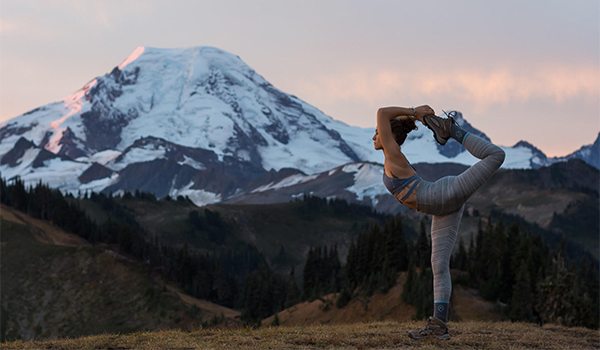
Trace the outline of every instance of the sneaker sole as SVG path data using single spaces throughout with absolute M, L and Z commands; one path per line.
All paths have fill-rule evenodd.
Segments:
M 434 138 L 439 144 L 444 145 L 446 144 L 448 139 L 441 139 L 443 140 L 438 139 L 438 135 L 436 131 L 435 131 L 433 127 L 431 127 L 427 122 L 426 125 L 433 133 L 434 134 Z M 436 127 L 438 126 L 433 126 Z

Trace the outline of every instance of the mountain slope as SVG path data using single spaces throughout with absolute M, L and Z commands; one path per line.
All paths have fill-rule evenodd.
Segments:
M 226 308 L 206 302 L 204 307 L 192 307 L 186 296 L 170 289 L 162 280 L 151 276 L 147 268 L 102 246 L 92 246 L 79 237 L 65 232 L 46 221 L 34 219 L 9 207 L 2 205 L 0 212 L 1 237 L 2 311 L 2 339 L 34 339 L 89 335 L 101 332 L 129 332 L 148 329 L 197 327 L 222 313 L 229 316 L 223 322 L 231 324 L 239 323 Z

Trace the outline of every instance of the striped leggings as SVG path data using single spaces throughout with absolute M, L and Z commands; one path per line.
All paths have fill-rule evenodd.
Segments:
M 434 302 L 449 302 L 452 288 L 449 267 L 450 257 L 456 240 L 459 227 L 464 208 L 464 204 L 471 195 L 490 178 L 502 164 L 505 158 L 505 152 L 499 147 L 474 134 L 468 133 L 463 140 L 463 146 L 474 156 L 481 160 L 457 176 L 448 176 L 441 178 L 434 182 L 422 181 L 417 188 L 416 198 L 418 211 L 432 215 L 431 237 L 432 245 L 432 251 L 431 260 L 433 276 L 434 294 Z

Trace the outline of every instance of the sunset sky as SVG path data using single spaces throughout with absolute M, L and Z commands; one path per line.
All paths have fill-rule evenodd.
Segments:
M 335 118 L 357 126 L 374 127 L 376 108 L 386 105 L 411 106 L 428 103 L 441 115 L 441 109 L 459 109 L 469 121 L 499 144 L 509 146 L 523 139 L 532 143 L 550 156 L 564 155 L 594 141 L 600 129 L 600 1 L 591 0 L 487 1 L 350 1 L 346 0 L 164 1 L 107 0 L 99 1 L 57 1 L 0 0 L 0 122 L 47 103 L 59 100 L 72 93 L 94 77 L 107 73 L 139 46 L 165 47 L 215 46 L 237 55 L 275 86 L 308 102 Z

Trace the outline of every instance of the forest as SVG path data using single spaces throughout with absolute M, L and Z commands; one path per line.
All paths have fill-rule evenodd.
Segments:
M 17 178 L 9 182 L 0 178 L 0 201 L 33 217 L 48 221 L 95 244 L 107 244 L 147 265 L 178 285 L 190 295 L 240 310 L 242 319 L 247 325 L 258 326 L 262 319 L 301 301 L 312 300 L 328 293 L 339 293 L 335 307 L 342 308 L 353 298 L 360 295 L 370 296 L 376 291 L 385 292 L 395 285 L 399 273 L 405 271 L 408 275 L 401 298 L 416 307 L 415 319 L 423 319 L 432 313 L 433 300 L 430 258 L 431 247 L 424 220 L 420 222 L 420 231 L 416 240 L 407 239 L 403 231 L 402 216 L 387 217 L 383 224 L 369 226 L 351 243 L 345 265 L 341 264 L 336 245 L 311 247 L 306 255 L 301 286 L 297 285 L 293 267 L 286 275 L 275 273 L 262 253 L 250 244 L 237 244 L 207 253 L 199 253 L 185 244 L 179 248 L 169 245 L 147 232 L 136 220 L 134 214 L 121 202 L 132 198 L 148 201 L 159 201 L 154 195 L 137 191 L 114 197 L 101 193 L 88 193 L 75 197 L 40 183 L 27 187 L 21 179 Z M 587 254 L 566 254 L 564 243 L 550 247 L 539 233 L 523 225 L 491 216 L 479 217 L 478 234 L 467 243 L 457 242 L 450 264 L 453 274 L 453 284 L 461 284 L 477 289 L 484 298 L 496 303 L 505 317 L 511 320 L 598 328 L 599 286 L 599 262 Z M 189 213 L 188 222 L 212 241 L 219 243 L 236 228 L 217 213 L 205 207 Z M 359 215 L 372 209 L 338 200 L 329 200 L 307 196 L 302 201 L 300 215 L 315 216 L 323 212 L 338 215 Z M 99 223 L 91 219 L 78 204 L 81 199 L 94 201 L 110 214 L 105 222 Z M 187 197 L 161 199 L 188 202 Z

